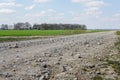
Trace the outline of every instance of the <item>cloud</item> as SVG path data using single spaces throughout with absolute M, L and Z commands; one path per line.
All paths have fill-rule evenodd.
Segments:
M 13 2 L 13 1 L 17 1 L 15 0 L 7 0 Z
M 1 1 L 8 2 L 15 2 L 17 0 L 3 0 Z
M 10 2 L 6 3 L 0 3 L 0 7 L 12 7 L 17 6 L 18 7 L 23 6 L 21 4 L 17 4 L 13 2 Z
M 90 7 L 99 7 L 99 8 L 107 5 L 105 2 L 101 1 L 96 1 L 92 0 L 94 1 L 90 1 L 85 4 L 85 6 Z
M 95 16 L 103 13 L 102 12 L 102 11 L 98 9 L 100 8 L 95 7 L 91 7 L 84 10 L 84 12 L 88 15 L 93 15 L 94 13 Z
M 8 7 L 15 6 L 15 3 L 0 3 L 0 7 L 6 7 L 7 6 Z
M 10 13 L 14 13 L 15 11 L 16 10 L 8 9 L 0 9 L 0 13 L 8 13 L 6 14 Z
M 65 22 L 63 20 L 67 19 L 65 18 L 65 14 L 60 12 L 60 13 L 55 11 L 54 9 L 48 9 L 46 10 L 45 10 L 35 13 L 36 12 L 32 13 L 27 13 L 24 18 L 25 19 L 29 21 L 32 22 L 40 22 L 38 23 L 43 22 L 47 22 L 45 21 L 50 22 L 56 22 L 54 23 Z M 31 20 L 32 21 L 30 21 L 30 20 Z
M 106 6 L 108 4 L 101 0 L 72 0 L 72 2 L 77 3 L 79 3 L 83 5 L 84 7 L 83 13 L 87 14 L 88 15 L 97 15 L 95 16 L 102 14 L 102 12 L 101 8 Z
M 93 0 L 72 0 L 72 2 L 78 3 L 79 1 L 79 3 L 82 2 L 88 2 Z
M 52 9 L 47 9 L 49 10 L 44 10 L 37 13 L 28 13 L 24 16 L 33 18 L 36 17 L 41 17 L 50 16 L 56 12 L 56 11 Z
M 118 12 L 114 14 L 110 19 L 112 21 L 118 21 L 119 23 L 120 19 L 120 12 Z
M 50 1 L 48 0 L 32 0 L 35 2 L 44 3 Z
M 32 10 L 36 5 L 34 3 L 33 5 L 25 7 L 26 10 Z

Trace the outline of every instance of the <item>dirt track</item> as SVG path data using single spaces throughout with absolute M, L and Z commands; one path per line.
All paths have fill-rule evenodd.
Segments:
M 32 40 L 27 41 L 15 42 L 13 43 L 19 43 L 20 45 L 20 47 L 15 47 L 3 49 L 0 49 L 0 80 L 92 80 L 94 76 L 96 76 L 98 69 L 99 69 L 103 66 L 100 65 L 103 64 L 106 57 L 113 54 L 116 54 L 117 52 L 114 46 L 114 42 L 116 41 L 116 36 L 114 31 L 110 31 L 112 32 L 103 32 L 86 34 L 74 35 L 61 37 L 44 39 Z M 27 46 L 21 46 L 27 43 L 28 43 Z M 107 75 L 103 77 L 110 76 L 112 75 Z M 6 44 L 10 44 L 10 42 L 8 43 L 4 43 Z

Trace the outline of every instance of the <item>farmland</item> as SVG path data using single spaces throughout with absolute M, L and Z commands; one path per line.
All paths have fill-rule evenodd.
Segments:
M 0 30 L 0 36 L 52 36 L 65 35 L 70 35 L 75 34 L 88 33 L 97 32 L 106 31 L 104 30 Z
M 25 40 L 32 39 L 37 39 L 42 37 L 46 38 L 47 37 L 60 36 L 71 35 L 76 34 L 91 33 L 98 32 L 107 31 L 105 30 L 0 30 L 0 42 L 13 41 Z

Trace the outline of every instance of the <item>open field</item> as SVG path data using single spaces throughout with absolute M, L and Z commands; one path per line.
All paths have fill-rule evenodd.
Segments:
M 60 36 L 65 35 L 63 36 L 68 35 L 79 34 L 88 33 L 92 33 L 97 32 L 108 31 L 106 30 L 0 30 L 0 42 L 13 41 L 18 41 L 23 40 L 34 39 L 43 38 L 41 37 L 47 38 L 47 36 L 53 37 L 54 36 Z
M 0 36 L 51 36 L 64 35 L 78 34 L 85 33 L 89 33 L 96 32 L 107 31 L 105 30 L 0 30 Z

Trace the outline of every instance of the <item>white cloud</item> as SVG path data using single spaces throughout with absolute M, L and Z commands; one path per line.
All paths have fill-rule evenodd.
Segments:
M 44 3 L 50 1 L 48 0 L 32 0 L 35 2 Z
M 10 7 L 11 6 L 15 6 L 15 3 L 0 3 L 0 7 L 7 7 L 5 6 Z
M 17 0 L 1 0 L 4 2 L 15 2 Z
M 8 9 L 0 9 L 0 13 L 14 13 L 15 11 L 16 10 Z
M 58 13 L 59 16 L 64 16 L 66 14 L 64 13 Z
M 31 22 L 45 22 L 43 21 L 52 22 L 58 23 L 61 22 L 65 22 L 62 20 L 65 20 L 65 14 L 63 13 L 56 12 L 55 10 L 51 9 L 46 9 L 48 10 L 44 10 L 37 13 L 27 13 L 24 18 L 29 21 L 31 20 Z M 36 21 L 33 21 L 34 20 Z
M 119 23 L 120 19 L 120 12 L 115 13 L 111 18 L 111 21 L 118 21 Z
M 5 0 L 11 2 L 17 1 L 15 0 Z
M 29 13 L 24 16 L 28 17 L 32 17 L 30 18 L 38 17 L 42 17 L 49 16 L 49 17 L 56 12 L 56 11 L 52 9 L 47 9 L 49 10 L 44 10 L 37 13 Z
M 72 2 L 77 2 L 75 3 L 82 2 L 88 2 L 92 0 L 72 0 Z
M 0 3 L 0 7 L 12 7 L 17 6 L 18 7 L 23 6 L 21 4 L 17 4 L 13 2 L 10 2 L 6 3 Z
M 119 12 L 115 14 L 114 17 L 120 17 L 120 12 Z
M 96 16 L 103 13 L 101 12 L 103 11 L 98 10 L 100 9 L 96 7 L 91 7 L 84 10 L 84 12 L 88 15 L 93 15 L 94 14 Z
M 36 5 L 34 3 L 33 5 L 25 7 L 26 10 L 32 10 Z
M 98 16 L 98 15 L 102 14 L 102 12 L 101 8 L 106 6 L 108 4 L 101 0 L 72 0 L 72 2 L 77 3 L 79 3 L 83 5 L 84 7 L 83 13 L 87 14 L 88 15 L 94 15 Z
M 107 5 L 105 2 L 101 1 L 93 1 L 95 0 L 88 2 L 85 4 L 87 7 L 102 7 Z

